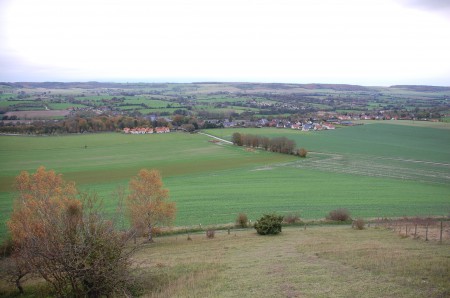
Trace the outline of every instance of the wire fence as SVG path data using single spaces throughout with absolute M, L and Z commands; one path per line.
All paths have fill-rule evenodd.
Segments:
M 383 227 L 389 229 L 403 237 L 411 237 L 417 239 L 421 239 L 428 241 L 450 242 L 450 221 L 442 220 L 438 220 L 431 218 L 405 218 L 401 219 L 381 219 L 370 222 L 372 226 L 379 227 Z

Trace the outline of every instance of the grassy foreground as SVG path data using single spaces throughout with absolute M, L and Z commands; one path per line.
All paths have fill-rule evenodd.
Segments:
M 207 239 L 204 233 L 190 235 L 191 241 L 187 241 L 187 235 L 181 235 L 158 238 L 154 244 L 145 244 L 135 257 L 139 266 L 135 273 L 144 288 L 143 297 L 399 297 L 448 297 L 450 293 L 450 257 L 448 240 L 441 244 L 434 241 L 426 242 L 421 239 L 404 238 L 393 232 L 382 228 L 370 228 L 363 230 L 355 230 L 347 226 L 308 227 L 305 231 L 302 227 L 284 228 L 281 234 L 274 236 L 258 236 L 253 229 L 241 231 L 216 231 L 215 239 Z M 39 293 L 47 293 L 34 282 L 27 283 L 26 290 L 35 292 L 34 297 L 39 297 Z M 14 289 L 1 284 L 0 293 L 5 296 L 14 294 Z
M 148 297 L 444 297 L 450 294 L 450 256 L 448 244 L 427 243 L 422 240 L 403 239 L 393 232 L 382 229 L 370 228 L 362 231 L 352 230 L 348 225 L 337 227 L 285 228 L 281 234 L 276 236 L 259 236 L 252 230 L 232 232 L 229 236 L 225 230 L 212 239 L 206 239 L 205 234 L 191 235 L 192 241 L 187 241 L 185 236 L 163 238 L 142 251 L 138 257 L 144 267 L 143 272 L 148 272 L 147 284 L 151 290 L 159 292 Z

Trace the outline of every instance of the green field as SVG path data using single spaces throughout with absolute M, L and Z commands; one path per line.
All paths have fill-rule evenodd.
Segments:
M 176 133 L 161 135 L 90 134 L 50 137 L 0 136 L 0 209 L 3 223 L 7 219 L 12 207 L 14 177 L 24 170 L 33 172 L 41 165 L 63 174 L 66 180 L 74 180 L 82 190 L 96 191 L 103 198 L 108 211 L 114 210 L 116 202 L 111 193 L 120 185 L 126 186 L 130 178 L 142 168 L 156 168 L 162 172 L 165 185 L 170 191 L 171 199 L 177 202 L 177 214 L 176 225 L 215 224 L 233 222 L 239 212 L 246 212 L 251 220 L 258 218 L 262 213 L 275 211 L 280 213 L 297 212 L 305 219 L 323 218 L 330 210 L 340 207 L 348 208 L 354 217 L 372 217 L 448 215 L 450 210 L 450 136 L 446 130 L 424 127 L 373 124 L 319 132 L 304 132 L 282 129 L 211 130 L 207 132 L 226 138 L 236 131 L 269 136 L 286 136 L 295 140 L 299 146 L 311 151 L 306 159 L 260 151 L 249 151 L 244 148 L 221 143 L 208 142 L 211 138 L 204 135 Z M 2 224 L 1 234 L 6 231 Z

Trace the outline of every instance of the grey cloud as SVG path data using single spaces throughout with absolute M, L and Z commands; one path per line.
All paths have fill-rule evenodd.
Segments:
M 450 17 L 450 0 L 396 0 L 405 6 L 417 9 L 423 10 L 427 10 L 431 12 L 442 14 L 448 16 L 446 17 Z

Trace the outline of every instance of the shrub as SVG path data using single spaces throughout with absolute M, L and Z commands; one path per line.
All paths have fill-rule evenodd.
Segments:
M 354 227 L 359 230 L 363 230 L 365 225 L 365 221 L 362 219 L 360 218 L 354 221 Z
M 301 149 L 298 149 L 297 154 L 298 156 L 304 158 L 306 157 L 308 152 L 307 151 L 307 150 L 303 148 L 299 148 Z
M 283 216 L 279 216 L 275 214 L 266 214 L 257 221 L 254 226 L 258 234 L 263 235 L 273 234 L 277 234 L 281 232 L 282 228 L 281 224 L 283 220 Z
M 209 239 L 211 239 L 215 237 L 215 230 L 209 229 L 211 230 L 207 230 L 206 233 L 206 237 Z
M 301 222 L 300 217 L 301 216 L 297 213 L 291 213 L 284 216 L 284 223 L 289 224 L 293 224 Z
M 244 213 L 239 213 L 236 219 L 236 225 L 240 227 L 244 228 L 248 227 L 248 218 L 246 214 Z
M 337 221 L 348 221 L 350 218 L 350 214 L 348 210 L 346 209 L 340 208 L 329 212 L 329 214 L 327 217 L 327 219 Z

